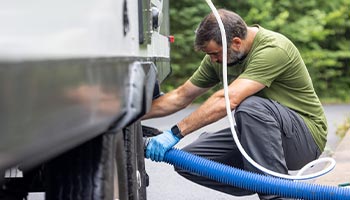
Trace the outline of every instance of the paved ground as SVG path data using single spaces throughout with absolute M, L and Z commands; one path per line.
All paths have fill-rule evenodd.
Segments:
M 172 166 L 162 163 L 156 163 L 146 159 L 146 169 L 150 177 L 150 185 L 147 190 L 148 194 L 147 196 L 149 200 L 200 200 L 204 199 L 227 200 L 237 200 L 241 199 L 250 200 L 256 200 L 258 199 L 256 195 L 245 197 L 235 197 L 206 188 L 193 183 L 183 178 L 176 173 L 174 171 Z M 340 125 L 344 120 L 346 116 L 350 116 L 350 105 L 324 105 L 325 111 L 328 120 L 329 128 L 329 133 L 327 145 L 327 153 L 334 153 L 335 160 L 338 162 L 336 167 L 332 172 L 317 180 L 317 183 L 331 185 L 336 185 L 339 183 L 350 182 L 349 170 L 350 168 L 350 158 L 345 156 L 350 154 L 350 136 L 346 137 L 338 147 L 340 139 L 335 135 L 336 127 Z M 168 129 L 172 125 L 191 112 L 197 107 L 193 106 L 176 114 L 164 118 L 148 120 L 144 122 L 145 124 L 156 127 L 161 130 Z M 223 119 L 216 123 L 203 128 L 188 136 L 179 143 L 176 147 L 181 147 L 192 141 L 204 130 L 209 131 L 213 131 L 227 125 L 227 119 Z
M 339 184 L 343 184 L 349 186 L 350 186 L 350 147 L 350 130 L 349 130 L 345 137 L 342 140 L 336 149 L 334 155 L 332 156 L 336 161 L 337 162 L 336 166 L 332 171 L 316 180 L 315 183 L 325 185 L 338 186 Z
M 162 163 L 157 163 L 146 159 L 146 169 L 150 177 L 150 185 L 147 189 L 147 198 L 150 200 L 201 200 L 205 199 L 216 200 L 256 200 L 258 199 L 256 195 L 245 197 L 235 197 L 206 188 L 193 183 L 183 178 L 176 173 L 174 171 L 172 166 Z M 334 170 L 328 174 L 316 180 L 316 183 L 324 185 L 337 185 L 341 183 L 346 183 L 350 182 L 350 131 L 339 145 L 339 138 L 334 134 L 337 126 L 339 126 L 344 120 L 346 116 L 350 116 L 350 105 L 324 105 L 325 111 L 328 120 L 329 128 L 329 133 L 327 145 L 328 152 L 332 153 L 337 162 L 337 164 Z M 179 113 L 164 118 L 148 120 L 143 123 L 163 130 L 167 129 L 173 124 L 177 122 L 183 117 L 187 115 L 197 107 L 192 106 Z M 223 119 L 214 124 L 203 128 L 187 137 L 180 142 L 176 147 L 181 147 L 194 140 L 202 130 L 210 131 L 214 131 L 226 125 L 228 119 Z M 40 194 L 31 193 L 28 199 L 31 200 L 40 200 L 44 199 L 43 194 L 39 193 Z

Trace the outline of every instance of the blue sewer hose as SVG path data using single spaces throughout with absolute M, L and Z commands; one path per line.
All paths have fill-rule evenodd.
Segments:
M 294 181 L 278 178 L 263 175 L 245 171 L 229 166 L 206 159 L 180 150 L 173 148 L 165 153 L 164 162 L 208 178 L 240 188 L 246 189 L 251 191 L 268 194 L 278 195 L 282 197 L 307 199 L 326 200 L 343 200 L 350 199 L 350 189 L 346 188 L 332 186 L 328 186 Z

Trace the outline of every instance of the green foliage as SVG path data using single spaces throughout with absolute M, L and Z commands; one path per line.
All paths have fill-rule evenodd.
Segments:
M 203 0 L 200 4 L 197 0 L 190 0 L 184 1 L 171 1 L 170 6 L 170 28 L 171 34 L 175 36 L 175 43 L 172 44 L 171 48 L 171 52 L 172 66 L 173 72 L 169 79 L 163 85 L 162 89 L 166 92 L 175 88 L 187 80 L 191 74 L 195 71 L 203 55 L 195 51 L 193 46 L 195 35 L 194 31 L 204 16 L 209 13 L 210 9 Z
M 217 8 L 225 8 L 236 12 L 244 18 L 248 25 L 258 24 L 264 27 L 281 33 L 288 37 L 299 49 L 313 81 L 315 89 L 321 99 L 337 99 L 341 101 L 350 102 L 350 6 L 350 0 L 335 0 L 331 1 L 323 0 L 238 0 L 234 1 L 220 0 L 212 0 Z M 197 68 L 204 54 L 200 52 L 195 52 L 193 47 L 194 37 L 194 31 L 204 16 L 208 14 L 210 10 L 205 1 L 191 0 L 179 0 L 170 2 L 170 28 L 171 34 L 175 36 L 175 43 L 172 44 L 171 53 L 173 72 L 172 76 L 166 81 L 162 89 L 166 92 L 175 88 L 187 80 Z

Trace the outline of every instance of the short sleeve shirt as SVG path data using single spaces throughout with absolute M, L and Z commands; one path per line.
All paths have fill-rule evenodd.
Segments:
M 299 52 L 292 42 L 284 36 L 280 34 L 263 28 L 259 26 L 259 30 L 254 39 L 252 47 L 249 53 L 244 59 L 233 66 L 228 66 L 227 72 L 230 83 L 237 78 L 241 78 L 253 80 L 261 83 L 267 86 L 255 95 L 265 98 L 271 99 L 297 112 L 303 119 L 308 127 L 320 149 L 323 150 L 325 146 L 327 133 L 327 122 L 325 117 L 323 108 L 314 90 L 311 78 L 303 61 Z M 223 81 L 222 74 L 222 65 L 218 63 L 212 63 L 208 54 L 202 61 L 199 67 L 189 80 L 196 86 L 205 88 L 213 86 Z

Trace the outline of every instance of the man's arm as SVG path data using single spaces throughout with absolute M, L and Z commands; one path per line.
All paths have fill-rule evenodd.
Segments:
M 185 83 L 176 89 L 156 99 L 152 102 L 151 110 L 142 117 L 142 119 L 146 119 L 160 117 L 168 115 L 176 112 L 188 106 L 194 99 L 202 94 L 208 90 L 210 88 L 201 88 L 196 86 L 189 81 L 186 81 Z
M 225 103 L 224 90 L 223 89 L 213 94 L 204 104 L 203 104 L 195 111 L 178 123 L 178 126 L 181 131 L 182 135 L 186 135 L 202 127 L 212 123 L 226 116 L 226 108 Z M 231 110 L 233 110 L 246 98 L 256 93 L 266 86 L 261 83 L 255 81 L 247 79 L 241 79 L 237 79 L 229 85 L 229 94 Z

